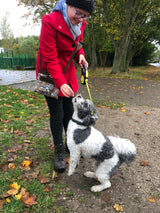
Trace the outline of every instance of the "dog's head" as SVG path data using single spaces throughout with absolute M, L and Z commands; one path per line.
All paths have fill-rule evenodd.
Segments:
M 86 99 L 86 101 L 80 94 L 78 95 L 77 96 L 73 98 L 74 114 L 73 116 L 80 121 L 86 126 L 94 125 L 96 121 L 98 118 L 97 113 L 96 115 L 96 110 L 93 104 L 90 100 Z

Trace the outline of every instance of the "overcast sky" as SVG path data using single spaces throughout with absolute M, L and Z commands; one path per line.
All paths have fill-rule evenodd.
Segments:
M 0 23 L 2 19 L 5 15 L 7 11 L 9 15 L 8 20 L 10 27 L 14 34 L 14 37 L 24 36 L 31 35 L 39 35 L 40 33 L 40 24 L 37 24 L 37 26 L 33 25 L 32 19 L 30 18 L 26 20 L 27 19 L 22 18 L 22 17 L 25 13 L 26 15 L 27 9 L 22 6 L 17 6 L 18 2 L 17 0 L 0 0 L 0 18 L 1 16 Z M 24 25 L 28 22 L 27 26 Z

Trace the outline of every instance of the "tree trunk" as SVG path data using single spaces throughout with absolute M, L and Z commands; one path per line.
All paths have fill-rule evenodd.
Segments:
M 99 63 L 100 67 L 105 67 L 107 58 L 107 52 L 100 52 L 98 53 L 99 59 Z
M 120 42 L 120 44 L 116 45 L 115 46 L 115 52 L 113 64 L 112 70 L 111 74 L 115 74 L 119 72 L 126 72 L 128 69 L 129 63 L 127 59 L 128 57 L 127 58 L 129 43 L 129 38 L 128 34 L 125 34 L 122 38 Z
M 92 42 L 91 57 L 91 70 L 93 71 L 97 65 L 97 60 L 96 49 L 96 45 L 94 33 L 92 35 Z M 94 29 L 94 25 L 92 21 L 92 29 Z

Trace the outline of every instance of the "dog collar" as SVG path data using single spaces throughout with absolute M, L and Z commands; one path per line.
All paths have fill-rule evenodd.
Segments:
M 72 118 L 71 120 L 77 124 L 80 125 L 85 126 L 89 126 L 85 124 L 76 120 Z

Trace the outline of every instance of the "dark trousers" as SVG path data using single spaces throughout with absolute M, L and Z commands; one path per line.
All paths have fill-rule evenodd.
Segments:
M 66 133 L 69 121 L 72 117 L 73 111 L 73 107 L 72 98 L 60 97 L 58 99 L 52 98 L 45 96 L 49 108 L 50 116 L 50 126 L 54 142 L 55 145 L 62 145 L 63 143 L 63 127 L 65 132 Z

